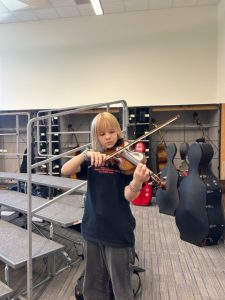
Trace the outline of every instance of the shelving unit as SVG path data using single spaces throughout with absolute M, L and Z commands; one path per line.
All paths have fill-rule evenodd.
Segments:
M 220 164 L 220 177 L 223 181 L 223 187 L 225 191 L 225 104 L 222 104 L 221 107 L 221 124 L 220 128 L 221 132 L 221 138 L 220 143 L 221 147 Z M 225 199 L 224 200 L 224 212 L 225 210 Z M 223 194 L 225 195 L 225 193 Z M 223 197 L 225 198 L 225 196 Z
M 51 132 L 48 134 L 50 134 L 51 146 L 51 151 L 53 155 L 58 155 L 60 152 L 60 137 L 58 132 L 60 131 L 60 127 L 59 118 L 57 117 L 53 117 L 51 121 Z M 54 160 L 52 163 L 52 175 L 60 176 L 60 168 L 61 170 L 60 160 L 58 159 L 59 160 Z
M 150 108 L 148 107 L 130 107 L 129 110 L 129 120 L 128 135 L 128 139 L 130 140 L 134 140 L 138 138 L 143 135 L 150 130 L 152 125 L 151 123 L 150 112 Z M 150 154 L 149 145 L 149 138 L 147 138 L 141 141 L 145 144 L 145 153 L 147 160 L 147 164 L 149 164 L 149 152 Z
M 174 161 L 177 167 L 179 166 L 181 160 L 179 150 L 181 143 L 186 142 L 190 145 L 200 139 L 204 136 L 206 141 L 212 144 L 214 151 L 214 155 L 211 164 L 212 171 L 217 176 L 219 176 L 220 163 L 219 159 L 220 137 L 220 105 L 193 105 L 189 106 L 170 106 L 148 107 L 129 107 L 129 117 L 128 138 L 132 140 L 137 138 L 153 128 L 153 123 L 159 125 L 179 114 L 180 118 L 174 123 L 169 125 L 149 136 L 149 139 L 143 141 L 146 146 L 146 156 L 148 159 L 147 164 L 156 174 L 158 170 L 156 159 L 157 157 L 157 147 L 164 139 L 166 144 L 175 143 L 177 147 L 177 154 Z
M 58 155 L 60 152 L 60 141 L 59 134 L 60 128 L 59 119 L 58 117 L 54 117 L 43 121 L 40 121 L 37 125 L 37 131 L 36 150 L 36 155 L 35 159 L 37 163 L 45 159 L 50 156 L 54 155 Z M 52 163 L 48 164 L 44 164 L 40 167 L 39 168 L 38 173 L 55 175 L 56 176 L 60 176 L 60 160 L 54 160 Z M 45 115 L 45 113 L 40 113 L 40 116 Z
M 223 149 L 223 125 L 221 128 L 221 114 L 224 120 L 224 107 L 222 111 L 221 105 L 211 105 L 166 106 L 147 106 L 129 107 L 129 122 L 127 139 L 134 140 L 141 136 L 147 131 L 153 130 L 153 123 L 157 124 L 161 124 L 178 114 L 180 115 L 179 120 L 172 124 L 151 135 L 143 141 L 146 149 L 147 165 L 157 174 L 156 154 L 157 156 L 157 146 L 162 140 L 161 134 L 167 144 L 175 143 L 177 147 L 177 154 L 175 158 L 175 163 L 178 167 L 180 163 L 179 147 L 181 143 L 186 142 L 190 145 L 202 136 L 202 129 L 208 142 L 212 144 L 214 151 L 214 155 L 211 163 L 213 172 L 217 177 L 220 173 L 224 175 L 224 151 L 222 151 L 222 161 L 220 161 L 220 153 L 219 148 Z M 64 116 L 54 119 L 49 118 L 43 122 L 39 122 L 34 128 L 34 133 L 38 133 L 39 141 L 35 135 L 34 144 L 35 160 L 38 162 L 46 158 L 80 146 L 90 143 L 90 124 L 95 115 L 104 110 L 100 108 L 80 112 L 75 115 Z M 40 113 L 36 111 L 31 111 L 27 112 L 5 112 L 0 115 L 0 169 L 12 172 L 18 171 L 20 165 L 26 149 L 26 127 L 29 117 Z M 68 157 L 48 164 L 44 164 L 35 171 L 38 173 L 60 176 L 60 167 Z M 110 107 L 110 111 L 117 117 L 120 123 L 122 119 L 121 109 L 117 107 Z M 196 117 L 196 112 L 202 126 L 197 125 Z M 46 115 L 49 111 L 42 111 Z
M 14 111 L 16 112 L 4 112 L 0 113 L 0 168 L 2 171 L 7 170 L 11 172 L 15 172 L 19 171 L 21 164 L 25 154 L 24 153 L 26 149 L 26 126 L 30 118 L 30 112 L 20 112 Z

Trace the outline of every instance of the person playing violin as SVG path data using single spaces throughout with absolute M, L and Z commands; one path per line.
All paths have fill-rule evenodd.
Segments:
M 63 165 L 61 171 L 62 175 L 69 175 L 75 172 L 86 172 L 87 176 L 87 194 L 81 228 L 81 233 L 84 240 L 85 274 L 83 292 L 85 300 L 102 299 L 109 299 L 110 290 L 109 283 L 110 281 L 115 300 L 129 300 L 134 299 L 131 279 L 132 263 L 134 263 L 134 246 L 135 242 L 134 231 L 136 222 L 130 208 L 130 203 L 139 193 L 143 183 L 150 179 L 150 171 L 145 165 L 139 162 L 132 175 L 125 175 L 114 161 L 107 160 L 107 150 L 111 151 L 121 144 L 123 140 L 123 135 L 119 124 L 115 116 L 108 112 L 104 112 L 98 114 L 93 120 L 91 126 L 91 138 L 92 150 L 86 150 L 79 155 L 75 156 Z

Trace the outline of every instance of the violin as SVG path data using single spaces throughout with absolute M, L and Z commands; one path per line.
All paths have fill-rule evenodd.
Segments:
M 144 154 L 139 152 L 132 151 L 127 149 L 124 149 L 123 151 L 118 154 L 114 155 L 113 150 L 106 151 L 106 161 L 110 161 L 109 160 L 113 163 L 117 163 L 120 169 L 123 174 L 128 175 L 133 174 L 137 165 L 141 162 L 141 163 L 145 164 L 147 160 Z M 162 180 L 155 174 L 150 170 L 150 174 L 149 174 L 152 180 L 158 185 L 162 185 Z M 115 152 L 122 149 L 121 148 L 121 147 L 117 147 Z
M 143 162 L 141 163 L 146 163 L 146 158 L 144 154 L 139 152 L 134 152 L 129 150 L 130 147 L 140 141 L 144 139 L 148 136 L 152 134 L 175 121 L 181 116 L 178 115 L 160 125 L 133 141 L 129 143 L 124 143 L 122 139 L 122 145 L 119 146 L 114 149 L 107 150 L 106 152 L 107 158 L 106 156 L 106 161 L 110 160 L 115 163 L 118 163 L 118 165 L 121 170 L 124 174 L 128 175 L 133 173 L 138 163 Z M 153 181 L 158 185 L 161 185 L 161 187 L 165 186 L 165 185 L 159 177 L 150 170 L 150 176 Z M 123 158 L 122 160 L 120 159 Z
M 124 142 L 123 144 L 119 146 L 114 149 L 107 150 L 105 153 L 107 155 L 106 160 L 106 161 L 110 161 L 117 164 L 122 172 L 126 175 L 134 174 L 133 173 L 138 163 L 140 162 L 144 164 L 146 163 L 146 158 L 144 154 L 142 153 L 133 151 L 128 149 L 124 149 L 123 151 L 118 154 L 118 150 L 120 150 L 124 148 Z M 123 158 L 122 160 L 120 159 Z

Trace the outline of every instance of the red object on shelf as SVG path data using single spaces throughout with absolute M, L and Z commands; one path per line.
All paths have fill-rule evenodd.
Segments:
M 142 142 L 138 142 L 135 147 L 135 151 L 142 153 L 145 153 L 146 147 L 144 143 Z
M 152 196 L 152 186 L 148 183 L 150 182 L 145 182 L 139 194 L 132 202 L 133 205 L 140 206 L 148 206 L 150 203 Z
M 148 183 L 150 182 L 145 182 L 139 194 L 132 202 L 133 205 L 140 206 L 148 206 L 150 203 L 152 196 L 152 186 Z M 146 147 L 146 145 L 142 142 L 138 142 L 135 146 L 135 151 L 141 153 L 145 153 Z

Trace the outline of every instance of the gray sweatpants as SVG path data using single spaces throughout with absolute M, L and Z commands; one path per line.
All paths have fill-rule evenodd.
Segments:
M 84 290 L 83 292 L 85 300 L 110 300 L 109 285 L 109 280 L 111 280 L 112 286 L 113 291 L 115 300 L 134 300 L 131 280 L 131 276 L 132 266 L 134 263 L 134 248 L 123 248 L 111 247 L 87 241 L 85 241 L 84 244 L 85 269 L 84 286 Z

